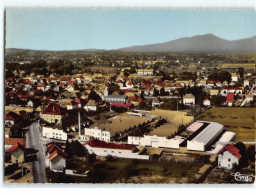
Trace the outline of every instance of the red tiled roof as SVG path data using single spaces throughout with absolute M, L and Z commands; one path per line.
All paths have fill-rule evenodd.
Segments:
M 237 87 L 233 86 L 235 87 L 230 86 L 229 87 L 225 87 L 222 89 L 231 90 L 244 90 L 240 87 Z
M 11 90 L 8 94 L 9 97 L 14 97 L 14 92 L 12 91 Z
M 78 103 L 74 101 L 70 101 L 70 103 L 69 101 L 67 105 L 77 105 Z
M 5 120 L 18 121 L 20 121 L 22 119 L 21 116 L 11 111 L 10 113 L 9 111 L 9 113 L 5 115 Z
M 51 154 L 56 150 L 60 151 L 61 152 L 63 151 L 54 143 L 53 143 L 47 146 L 47 151 L 50 155 Z
M 64 153 L 58 150 L 54 150 L 56 151 L 52 152 L 48 158 L 49 158 L 51 162 L 53 160 L 58 156 L 59 156 L 65 159 L 65 157 Z
M 130 78 L 128 77 L 124 77 L 123 80 L 130 80 Z
M 226 98 L 226 102 L 233 102 L 234 98 L 234 93 L 228 93 Z
M 25 100 L 28 99 L 29 95 L 27 94 L 23 95 L 19 95 L 19 98 L 24 100 L 25 98 Z
M 113 106 L 119 107 L 123 107 L 127 108 L 132 106 L 133 105 L 130 101 L 129 103 L 124 104 L 126 103 L 110 103 L 111 108 Z
M 24 145 L 25 141 L 24 142 L 24 138 L 5 138 L 5 145 L 14 145 L 16 143 L 21 143 L 19 144 Z
M 146 85 L 150 85 L 152 83 L 148 80 L 146 80 L 141 84 Z
M 87 144 L 92 147 L 99 148 L 107 148 L 112 149 L 127 150 L 131 150 L 135 147 L 133 145 L 123 144 L 107 143 L 106 142 L 94 139 L 92 139 L 87 142 L 82 145 L 87 145 Z
M 120 79 L 116 82 L 117 84 L 120 83 L 120 84 L 123 83 Z
M 158 82 L 154 82 L 154 85 L 162 86 L 162 87 L 166 86 L 165 82 L 163 81 L 156 81 Z
M 11 154 L 18 148 L 22 149 L 21 150 L 25 151 L 25 149 L 24 145 L 19 144 L 21 143 L 16 142 L 9 150 L 10 154 Z
M 66 114 L 66 111 L 62 108 L 61 108 L 59 104 L 55 103 L 50 103 L 46 109 L 41 113 L 43 114 L 47 114 L 58 115 L 62 115 Z
M 129 83 L 128 81 L 128 85 L 132 85 L 134 84 L 130 81 Z
M 145 86 L 147 87 L 144 89 L 148 90 L 152 87 L 148 86 Z
M 59 83 L 60 86 L 64 86 L 66 84 L 64 83 Z
M 74 81 L 70 81 L 69 80 L 68 85 L 73 85 L 74 83 Z
M 27 80 L 23 80 L 23 84 L 29 84 L 30 80 L 29 82 L 29 79 L 25 79 Z
M 240 159 L 242 157 L 240 153 L 239 152 L 241 151 L 232 144 L 228 144 L 230 145 L 227 145 L 223 148 L 221 149 L 219 153 L 223 153 L 224 151 L 228 151 L 232 154 L 236 156 L 236 157 Z
M 6 82 L 14 82 L 14 78 L 12 77 L 8 77 L 7 79 L 6 77 Z
M 44 87 L 45 85 L 40 83 L 36 86 L 39 87 Z
M 124 94 L 128 92 L 133 92 L 133 90 L 131 89 L 123 89 L 123 92 Z
M 69 81 L 69 78 L 67 77 L 62 77 L 61 76 L 60 81 Z
M 86 100 L 85 100 L 81 98 L 80 99 L 76 99 L 76 103 L 78 104 L 82 104 L 80 105 L 85 104 Z
M 76 78 L 85 78 L 81 75 L 77 75 Z
M 218 81 L 207 80 L 207 84 L 213 84 L 220 83 L 222 82 Z
M 208 98 L 205 98 L 203 101 L 209 100 L 210 101 Z

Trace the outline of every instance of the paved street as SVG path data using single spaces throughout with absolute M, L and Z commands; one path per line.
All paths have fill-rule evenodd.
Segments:
M 44 183 L 46 182 L 45 171 L 45 158 L 44 151 L 41 138 L 40 126 L 39 126 L 38 122 L 34 122 L 36 123 L 32 123 L 29 128 L 29 135 L 28 133 L 29 139 L 29 147 L 39 151 L 36 153 L 37 157 L 37 161 L 33 161 L 32 163 L 33 181 L 35 183 Z

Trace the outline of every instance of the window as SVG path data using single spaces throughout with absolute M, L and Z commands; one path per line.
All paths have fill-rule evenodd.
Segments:
M 111 152 L 114 153 L 114 151 Z
M 228 161 L 230 162 L 231 160 L 229 157 Z
M 104 152 L 107 152 L 105 149 Z
M 120 151 L 119 153 L 121 153 Z

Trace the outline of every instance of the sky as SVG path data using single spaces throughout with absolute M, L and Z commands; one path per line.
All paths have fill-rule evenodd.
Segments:
M 60 9 L 6 9 L 6 48 L 42 49 L 43 50 L 70 50 L 94 48 L 99 49 L 114 49 L 131 46 L 166 42 L 180 38 L 211 33 L 219 37 L 229 40 L 233 40 L 251 37 L 256 35 L 256 12 L 252 10 L 151 10 L 118 10 Z

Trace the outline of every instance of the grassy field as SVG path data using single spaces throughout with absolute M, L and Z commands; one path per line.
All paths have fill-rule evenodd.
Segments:
M 195 174 L 199 170 L 202 165 L 201 164 L 176 162 L 171 162 L 148 161 L 144 160 L 124 159 L 119 158 L 106 161 L 101 161 L 97 160 L 92 166 L 85 165 L 87 170 L 91 170 L 88 177 L 81 177 L 65 175 L 62 173 L 54 173 L 48 170 L 47 171 L 47 178 L 48 182 L 53 183 L 181 183 L 182 181 L 187 182 L 192 182 Z M 78 165 L 81 166 L 82 164 Z
M 249 64 L 222 64 L 221 68 L 236 68 L 243 67 L 245 69 L 254 69 L 256 65 L 255 63 L 250 63 L 252 64 L 247 63 Z
M 235 137 L 234 141 L 255 141 L 256 129 L 255 124 L 256 108 L 249 108 L 229 107 L 214 107 L 199 116 L 195 119 L 199 120 L 214 121 L 224 125 L 226 129 L 236 133 L 236 137 Z

